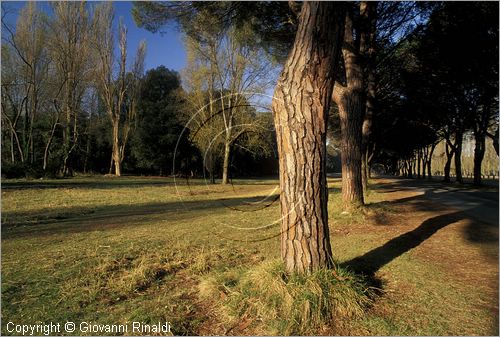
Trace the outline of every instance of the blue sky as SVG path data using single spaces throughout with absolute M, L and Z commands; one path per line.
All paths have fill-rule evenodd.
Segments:
M 145 71 L 163 65 L 180 73 L 186 64 L 186 52 L 182 40 L 182 35 L 174 24 L 170 24 L 162 29 L 163 33 L 152 33 L 142 28 L 138 28 L 133 19 L 131 12 L 133 5 L 131 1 L 115 1 L 113 4 L 115 11 L 115 27 L 118 26 L 119 19 L 121 16 L 128 30 L 127 43 L 128 64 L 131 65 L 136 54 L 137 48 L 141 40 L 146 40 L 147 49 L 146 47 Z M 20 10 L 25 6 L 26 1 L 2 1 L 2 7 L 9 9 L 9 14 L 7 17 L 7 22 L 14 27 Z M 51 14 L 51 10 L 47 1 L 40 1 L 36 3 L 42 11 Z M 270 104 L 271 100 L 270 97 L 264 97 L 260 96 L 253 99 L 264 105 Z M 265 93 L 271 97 L 275 88 L 269 88 Z M 5 30 L 2 30 L 2 36 L 4 38 Z M 95 2 L 89 1 L 90 6 Z
M 168 68 L 179 71 L 186 65 L 186 55 L 181 35 L 175 27 L 171 26 L 167 27 L 164 34 L 156 33 L 152 33 L 144 29 L 137 27 L 133 19 L 131 12 L 133 2 L 125 1 L 114 2 L 116 21 L 121 15 L 128 30 L 128 51 L 129 55 L 135 55 L 136 50 L 141 40 L 145 39 L 147 46 L 145 65 L 146 69 L 154 68 L 160 65 L 164 65 Z
M 185 66 L 186 59 L 186 55 L 180 32 L 173 26 L 166 27 L 164 34 L 156 33 L 152 33 L 144 29 L 137 27 L 133 19 L 131 12 L 133 6 L 131 1 L 117 1 L 113 3 L 115 10 L 115 25 L 117 25 L 119 17 L 123 17 L 123 20 L 128 29 L 128 48 L 129 62 L 135 56 L 137 48 L 141 40 L 146 40 L 147 47 L 146 51 L 145 68 L 147 70 L 162 65 L 174 70 L 179 71 Z M 25 5 L 25 1 L 2 1 L 3 5 L 15 11 L 7 17 L 9 23 L 15 24 L 19 10 Z M 44 11 L 50 12 L 47 1 L 40 1 L 37 6 Z M 2 35 L 6 33 L 2 29 Z

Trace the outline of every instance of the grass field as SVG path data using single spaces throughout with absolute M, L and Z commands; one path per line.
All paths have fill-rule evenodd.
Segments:
M 291 332 L 283 327 L 288 317 L 279 317 L 282 311 L 276 311 L 272 321 L 267 322 L 264 313 L 233 304 L 247 295 L 243 286 L 248 278 L 267 266 L 274 269 L 279 258 L 279 204 L 276 200 L 277 180 L 240 180 L 229 186 L 206 185 L 200 181 L 174 183 L 173 179 L 129 177 L 118 178 L 82 177 L 66 180 L 2 181 L 2 334 L 7 335 L 6 322 L 20 323 L 82 321 L 115 324 L 136 321 L 151 323 L 168 320 L 174 334 L 279 334 Z M 319 334 L 422 335 L 498 335 L 498 233 L 479 235 L 480 240 L 472 240 L 463 233 L 472 225 L 470 219 L 456 217 L 447 210 L 430 207 L 409 192 L 392 193 L 376 188 L 367 196 L 369 205 L 364 213 L 340 214 L 340 180 L 330 179 L 329 217 L 334 258 L 343 269 L 372 271 L 369 276 L 380 290 L 373 303 L 362 314 L 349 319 L 348 324 L 302 331 Z M 423 232 L 428 224 L 442 226 L 430 234 Z M 254 310 L 261 304 L 248 301 Z M 349 275 L 338 280 L 348 282 Z M 409 197 L 409 202 L 396 202 Z

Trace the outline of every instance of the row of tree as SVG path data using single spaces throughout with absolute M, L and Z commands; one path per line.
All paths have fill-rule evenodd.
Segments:
M 89 8 L 85 2 L 50 2 L 50 15 L 38 9 L 35 3 L 29 1 L 19 13 L 15 27 L 6 22 L 10 10 L 4 7 L 2 11 L 2 100 L 2 162 L 4 167 L 10 165 L 14 171 L 31 170 L 71 175 L 75 168 L 86 170 L 94 163 L 92 142 L 98 140 L 95 133 L 107 123 L 101 119 L 101 111 L 105 112 L 112 131 L 109 143 L 112 149 L 111 162 L 116 174 L 120 174 L 127 142 L 137 114 L 137 107 L 145 53 L 145 43 L 141 42 L 131 68 L 127 68 L 127 30 L 121 20 L 116 34 L 113 26 L 114 20 L 113 6 L 109 3 L 101 4 Z M 119 53 L 115 56 L 115 41 L 117 37 Z
M 90 5 L 84 2 L 53 2 L 47 11 L 40 10 L 35 3 L 28 3 L 18 14 L 16 26 L 9 24 L 9 8 L 3 7 L 2 23 L 4 30 L 2 49 L 2 172 L 7 177 L 53 175 L 70 176 L 76 171 L 122 174 L 122 166 L 129 172 L 152 174 L 172 174 L 176 157 L 176 172 L 194 175 L 208 174 L 213 182 L 219 171 L 224 183 L 229 181 L 231 167 L 241 174 L 257 173 L 272 174 L 276 171 L 259 169 L 251 160 L 271 158 L 273 147 L 271 118 L 269 113 L 259 112 L 250 103 L 252 97 L 265 91 L 271 64 L 259 61 L 263 53 L 251 48 L 250 36 L 243 30 L 225 29 L 215 26 L 213 17 L 199 13 L 186 20 L 185 44 L 188 54 L 188 65 L 183 73 L 183 88 L 179 74 L 161 66 L 144 74 L 145 42 L 140 43 L 135 58 L 130 62 L 127 52 L 127 29 L 120 18 L 117 28 L 112 3 Z
M 171 19 L 181 23 L 187 13 L 207 13 L 216 18 L 220 27 L 250 27 L 256 42 L 282 64 L 283 68 L 276 87 L 272 104 L 280 165 L 282 228 L 282 256 L 288 271 L 306 272 L 331 264 L 331 250 L 329 242 L 327 204 L 326 161 L 329 116 L 335 117 L 329 125 L 338 125 L 340 130 L 331 129 L 331 135 L 339 135 L 342 161 L 342 194 L 346 209 L 362 206 L 371 164 L 377 161 L 395 173 L 412 171 L 414 159 L 430 173 L 432 154 L 436 143 L 444 138 L 455 156 L 457 180 L 461 181 L 460 154 L 464 132 L 470 128 L 475 134 L 475 182 L 480 183 L 480 169 L 486 136 L 490 135 L 495 120 L 498 84 L 498 3 L 469 3 L 464 6 L 453 3 L 385 2 L 320 3 L 316 2 L 196 3 L 136 3 L 134 11 L 136 22 L 155 32 Z
M 491 138 L 498 157 L 498 18 L 495 12 L 498 8 L 498 4 L 490 3 L 469 3 L 461 5 L 449 3 L 441 3 L 432 13 L 427 23 L 408 37 L 393 57 L 392 71 L 381 74 L 385 83 L 394 83 L 385 87 L 381 99 L 385 117 L 380 128 L 383 153 L 383 162 L 389 166 L 391 171 L 407 176 L 413 176 L 422 166 L 423 176 L 431 176 L 431 165 L 434 151 L 438 143 L 445 142 L 446 161 L 443 168 L 444 180 L 449 182 L 451 165 L 454 158 L 456 182 L 462 183 L 463 168 L 461 163 L 463 143 L 467 135 L 472 134 L 474 146 L 474 162 L 473 175 L 475 184 L 481 184 L 482 164 L 486 150 L 486 139 Z
M 136 2 L 132 13 L 139 26 L 155 32 L 174 20 L 183 33 L 188 57 L 182 88 L 177 74 L 164 68 L 153 69 L 143 76 L 144 44 L 140 45 L 132 67 L 127 68 L 126 28 L 120 22 L 116 35 L 113 29 L 113 12 L 110 3 L 90 7 L 83 3 L 52 3 L 53 15 L 45 16 L 30 3 L 22 12 L 15 30 L 2 20 L 4 29 L 9 33 L 2 46 L 7 65 L 2 64 L 2 128 L 2 162 L 19 162 L 42 167 L 46 172 L 52 164 L 60 174 L 69 175 L 73 169 L 99 164 L 120 176 L 122 163 L 153 172 L 167 173 L 181 169 L 190 174 L 208 174 L 213 182 L 218 170 L 224 184 L 239 167 L 278 152 L 281 192 L 282 232 L 282 253 L 287 270 L 305 272 L 331 264 L 327 209 L 328 193 L 326 181 L 327 153 L 338 146 L 341 154 L 343 202 L 347 210 L 362 206 L 371 166 L 376 162 L 395 174 L 412 175 L 416 168 L 430 175 L 435 146 L 442 139 L 446 144 L 445 179 L 449 179 L 450 163 L 455 158 L 456 180 L 461 182 L 461 153 L 464 134 L 471 131 L 475 138 L 474 181 L 479 184 L 487 136 L 493 138 L 498 152 L 498 17 L 498 3 L 354 2 Z M 271 103 L 273 116 L 262 111 L 257 100 L 274 81 L 276 68 L 282 68 Z M 101 152 L 103 158 L 91 158 Z

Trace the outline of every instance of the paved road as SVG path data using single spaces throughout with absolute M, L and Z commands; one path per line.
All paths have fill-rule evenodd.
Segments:
M 499 226 L 499 193 L 498 186 L 492 186 L 477 188 L 467 185 L 463 186 L 452 184 L 444 184 L 440 182 L 432 182 L 413 179 L 394 179 L 392 183 L 384 187 L 385 183 L 380 185 L 380 189 L 409 190 L 413 190 L 417 192 L 421 192 L 422 197 L 439 204 L 451 207 L 451 208 L 463 211 L 469 216 L 495 226 Z

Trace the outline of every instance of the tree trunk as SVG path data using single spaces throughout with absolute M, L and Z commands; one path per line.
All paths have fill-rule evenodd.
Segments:
M 482 162 L 484 157 L 485 151 L 485 136 L 486 135 L 479 131 L 474 133 L 475 139 L 474 157 L 473 180 L 474 185 L 481 186 L 481 172 Z
M 113 144 L 112 153 L 115 170 L 115 176 L 121 176 L 121 160 L 120 156 L 119 137 L 119 120 L 115 119 L 114 118 L 112 127 L 113 137 Z
M 71 110 L 72 94 L 71 90 L 72 80 L 72 73 L 67 71 L 66 75 L 66 79 L 67 83 L 65 84 L 66 88 L 64 105 L 65 103 L 65 126 L 63 134 L 64 141 L 63 150 L 63 160 L 62 175 L 64 176 L 68 175 L 69 171 L 68 163 L 70 155 L 71 141 Z
M 228 176 L 229 168 L 229 164 L 231 148 L 230 133 L 229 135 L 229 139 L 227 135 L 226 137 L 224 147 L 223 171 L 222 180 L 222 184 L 228 184 L 229 181 Z
M 427 160 L 428 153 L 427 146 L 423 148 L 421 154 L 422 152 L 422 157 L 421 155 L 422 161 L 422 178 L 424 179 L 426 178 Z
M 456 182 L 463 184 L 462 171 L 461 158 L 462 148 L 463 136 L 463 132 L 459 131 L 457 131 L 455 135 L 455 168 Z
M 209 175 L 209 179 L 211 184 L 215 184 L 214 166 L 214 157 L 213 152 L 209 149 L 208 149 L 204 158 L 203 165 L 204 163 L 204 172 L 208 172 Z M 205 178 L 205 173 L 204 176 Z
M 346 16 L 344 39 L 342 50 L 344 60 L 347 86 L 342 86 L 339 82 L 335 83 L 333 98 L 334 102 L 338 105 L 339 110 L 341 133 L 341 153 L 342 175 L 342 197 L 345 209 L 349 209 L 358 207 L 364 205 L 362 170 L 362 128 L 366 105 L 366 96 L 363 69 L 353 32 L 353 16 L 352 9 L 349 9 Z
M 417 179 L 420 179 L 421 177 L 421 152 L 419 149 L 417 152 L 416 166 L 417 164 Z
M 308 273 L 323 267 L 331 267 L 332 261 L 327 212 L 328 192 L 326 177 L 326 134 L 327 120 L 334 83 L 334 74 L 338 60 L 345 16 L 345 4 L 333 2 L 304 2 L 293 47 L 286 62 L 276 87 L 272 104 L 278 146 L 280 174 L 281 233 L 281 254 L 287 272 Z
M 451 163 L 454 155 L 454 150 L 452 146 L 448 144 L 448 139 L 445 145 L 446 158 L 446 162 L 444 168 L 444 182 L 448 183 L 451 181 L 450 178 Z
M 10 132 L 10 144 L 11 158 L 11 162 L 14 163 L 15 163 L 15 159 L 14 146 L 14 134 L 11 129 Z
M 55 122 L 52 127 L 51 132 L 49 136 L 49 138 L 45 147 L 43 161 L 43 170 L 46 171 L 48 163 L 48 157 L 51 145 L 54 137 L 55 131 L 59 121 L 59 117 L 57 117 Z
M 113 154 L 113 150 L 110 157 L 110 164 L 108 172 L 109 176 L 110 175 L 113 173 L 114 161 L 113 156 L 114 158 Z
M 499 128 L 497 125 L 497 128 L 493 138 L 493 144 L 495 151 L 498 157 L 499 155 Z
M 364 104 L 360 93 L 351 93 L 345 95 L 343 101 L 339 106 L 339 110 L 341 130 L 341 152 L 342 174 L 342 198 L 346 209 L 362 206 L 364 203 L 362 178 L 361 169 L 361 134 L 362 118 L 358 112 Z
M 365 149 L 366 150 L 362 151 L 362 183 L 363 191 L 366 192 L 368 188 L 369 171 L 368 156 L 368 151 Z
M 90 131 L 89 134 L 87 137 L 85 155 L 83 168 L 83 172 L 86 174 L 88 170 L 88 160 L 90 152 L 91 144 L 91 140 Z M 90 129 L 90 126 L 89 127 Z
M 432 159 L 433 153 L 437 144 L 435 143 L 433 144 L 432 145 L 428 155 L 427 166 L 427 168 L 428 180 L 432 180 L 432 174 L 431 170 L 432 166 Z

